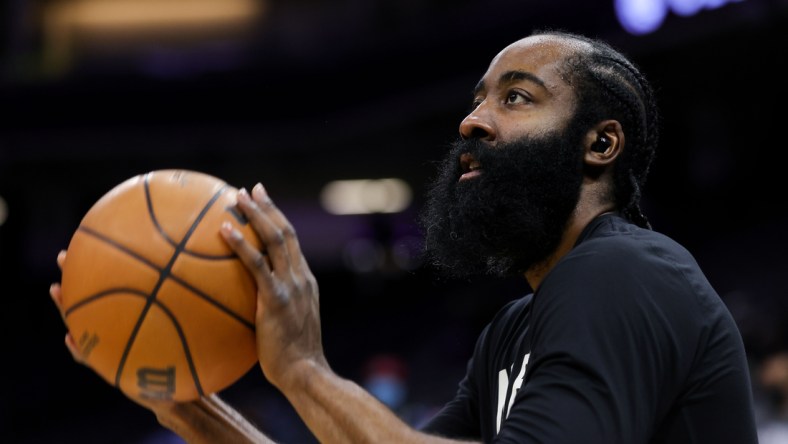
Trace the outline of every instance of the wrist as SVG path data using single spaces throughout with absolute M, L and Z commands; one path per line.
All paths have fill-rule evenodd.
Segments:
M 310 386 L 322 377 L 332 372 L 325 359 L 315 358 L 305 358 L 295 362 L 282 371 L 280 377 L 271 382 L 280 390 L 284 393 L 308 391 Z
M 177 433 L 184 429 L 188 425 L 192 422 L 194 414 L 194 406 L 189 403 L 163 403 L 149 406 L 150 410 L 154 413 L 159 424 Z

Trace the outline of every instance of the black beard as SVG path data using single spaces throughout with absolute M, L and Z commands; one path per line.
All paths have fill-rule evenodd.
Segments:
M 426 206 L 419 219 L 425 235 L 425 251 L 428 261 L 452 279 L 483 275 L 509 276 L 522 274 L 533 265 L 545 260 L 558 246 L 568 221 L 578 202 L 582 179 L 582 138 L 585 133 L 578 124 L 570 124 L 568 131 L 551 133 L 539 138 L 525 137 L 510 143 L 497 145 L 493 148 L 476 139 L 457 141 L 443 162 L 437 176 L 428 188 Z M 481 164 L 482 174 L 470 180 L 458 182 L 463 171 L 459 160 L 462 153 L 469 153 Z

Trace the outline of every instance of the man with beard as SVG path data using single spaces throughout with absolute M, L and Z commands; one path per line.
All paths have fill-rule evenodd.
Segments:
M 290 224 L 259 184 L 238 196 L 239 205 L 267 247 L 267 258 L 228 225 L 221 233 L 257 279 L 259 299 L 256 324 L 260 364 L 267 379 L 282 391 L 320 442 L 383 443 L 499 442 L 518 443 L 756 443 L 749 373 L 740 334 L 730 314 L 688 251 L 667 237 L 652 230 L 638 203 L 657 143 L 658 117 L 649 83 L 628 59 L 603 42 L 560 32 L 539 32 L 509 45 L 496 56 L 474 91 L 473 109 L 460 125 L 461 135 L 430 190 L 423 218 L 427 250 L 432 261 L 452 276 L 487 274 L 524 276 L 534 292 L 503 307 L 481 334 L 456 395 L 421 431 L 414 430 L 356 384 L 333 373 L 325 358 L 321 341 L 318 289 Z M 267 438 L 214 396 L 193 403 L 177 404 L 137 400 L 155 412 L 160 422 L 191 442 L 268 442 Z M 78 361 L 80 354 L 69 336 L 66 342 Z M 52 296 L 59 302 L 59 287 L 53 286 Z

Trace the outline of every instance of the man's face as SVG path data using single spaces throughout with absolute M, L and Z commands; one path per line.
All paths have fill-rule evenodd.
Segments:
M 449 274 L 458 277 L 477 274 L 521 274 L 533 265 L 547 258 L 559 244 L 568 220 L 576 206 L 583 177 L 582 170 L 583 143 L 586 131 L 573 117 L 574 97 L 570 87 L 561 79 L 557 68 L 566 45 L 552 41 L 526 39 L 510 46 L 498 55 L 475 90 L 474 109 L 462 122 L 460 132 L 463 137 L 445 159 L 438 176 L 429 189 L 427 206 L 421 220 L 426 236 L 426 250 L 431 260 Z

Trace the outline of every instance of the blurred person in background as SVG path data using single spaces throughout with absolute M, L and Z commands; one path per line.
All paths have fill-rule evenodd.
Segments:
M 762 405 L 763 409 L 759 416 L 758 429 L 760 444 L 781 444 L 788 443 L 788 350 L 780 350 L 765 357 L 760 363 L 756 372 L 756 384 L 763 393 Z
M 326 360 L 322 346 L 318 286 L 303 255 L 293 228 L 260 184 L 238 195 L 238 204 L 266 246 L 267 258 L 229 226 L 221 233 L 257 279 L 258 291 L 257 335 L 259 360 L 264 376 L 282 392 L 320 442 L 385 443 L 513 442 L 522 443 L 722 443 L 751 444 L 757 442 L 750 377 L 742 339 L 732 316 L 688 250 L 652 229 L 639 204 L 657 145 L 660 122 L 651 86 L 639 69 L 619 51 L 600 41 L 565 32 L 537 32 L 506 47 L 495 57 L 473 92 L 472 109 L 460 125 L 460 137 L 434 180 L 422 218 L 428 257 L 440 270 L 457 279 L 477 275 L 524 276 L 533 292 L 505 305 L 481 333 L 456 395 L 420 429 L 413 428 L 359 384 L 335 374 Z M 135 400 L 156 413 L 159 422 L 192 443 L 271 442 L 261 431 L 214 395 L 189 404 Z M 77 361 L 81 353 L 67 334 L 66 343 Z M 52 286 L 52 297 L 59 303 L 59 286 Z
M 381 353 L 372 356 L 365 362 L 362 371 L 361 384 L 364 389 L 394 412 L 398 417 L 411 426 L 420 427 L 430 419 L 437 411 L 436 407 L 414 399 L 411 395 L 412 389 L 409 382 L 410 367 L 403 357 L 393 353 Z

